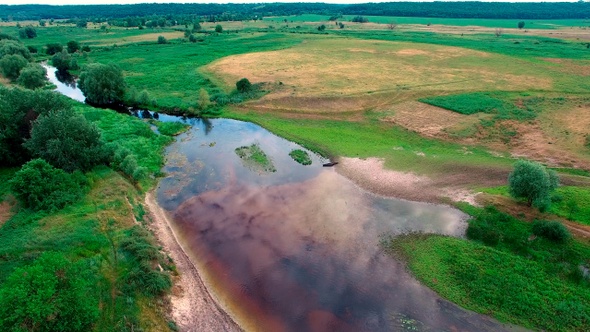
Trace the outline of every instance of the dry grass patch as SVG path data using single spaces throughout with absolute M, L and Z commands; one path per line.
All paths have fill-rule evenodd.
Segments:
M 390 111 L 393 114 L 385 116 L 382 120 L 396 124 L 427 137 L 437 137 L 446 136 L 445 131 L 460 127 L 475 126 L 479 119 L 477 115 L 465 115 L 430 105 L 415 101 L 410 101 L 399 104 L 393 106 Z
M 291 92 L 293 97 L 310 96 L 344 96 L 356 94 L 395 91 L 422 90 L 463 91 L 544 89 L 552 87 L 552 79 L 538 66 L 518 59 L 461 48 L 421 44 L 380 41 L 355 41 L 355 47 L 351 49 L 349 40 L 333 39 L 312 40 L 292 48 L 278 51 L 245 54 L 227 57 L 215 62 L 204 68 L 204 71 L 217 76 L 229 87 L 242 77 L 246 77 L 254 83 L 265 82 L 282 82 Z M 485 55 L 486 61 L 480 61 Z
M 12 209 L 14 205 L 9 202 L 5 200 L 6 201 L 1 202 L 0 205 L 0 227 L 8 220 L 12 217 L 13 214 Z
M 175 32 L 170 32 L 150 33 L 133 36 L 126 37 L 114 40 L 112 39 L 106 39 L 92 40 L 93 43 L 97 43 L 96 47 L 97 46 L 107 46 L 115 44 L 119 45 L 143 42 L 152 42 L 156 43 L 159 36 L 164 36 L 167 40 L 174 39 L 184 38 L 184 32 L 174 31 Z

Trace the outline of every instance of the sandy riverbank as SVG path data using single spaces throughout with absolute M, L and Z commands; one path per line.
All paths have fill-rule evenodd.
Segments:
M 204 284 L 199 272 L 179 243 L 170 224 L 170 221 L 165 211 L 158 205 L 154 194 L 151 192 L 146 195 L 145 204 L 153 221 L 150 227 L 165 251 L 173 260 L 180 275 L 173 279 L 174 284 L 171 296 L 171 315 L 181 332 L 206 331 L 243 331 L 234 321 L 214 300 Z

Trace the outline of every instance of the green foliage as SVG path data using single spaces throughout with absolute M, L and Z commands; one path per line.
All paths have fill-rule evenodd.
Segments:
M 522 107 L 517 107 L 513 102 L 506 101 L 502 94 L 478 92 L 476 93 L 470 93 L 424 98 L 420 99 L 422 102 L 449 110 L 468 115 L 478 113 L 483 113 L 494 114 L 496 119 L 509 119 L 528 120 L 536 117 L 536 112 L 526 104 Z
M 76 114 L 71 110 L 65 110 L 61 111 L 53 111 L 45 115 L 41 115 L 35 122 L 32 130 L 30 139 L 24 145 L 33 155 L 44 159 L 52 165 L 68 172 L 72 172 L 76 170 L 87 171 L 99 164 L 106 163 L 109 157 L 109 153 L 101 139 L 100 133 L 97 127 L 86 120 L 83 116 Z
M 92 63 L 84 67 L 79 79 L 79 87 L 85 95 L 88 102 L 99 105 L 104 105 L 120 103 L 123 100 L 126 86 L 121 69 L 116 64 L 108 64 Z
M 525 24 L 525 22 L 523 21 L 519 21 L 517 25 L 519 29 L 520 29 L 524 28 Z
M 35 29 L 33 27 L 29 26 L 28 26 L 23 29 L 20 29 L 19 32 L 19 37 L 23 39 L 32 39 L 37 37 L 37 33 Z
M 24 58 L 28 60 L 32 59 L 31 55 L 28 49 L 23 44 L 13 40 L 3 39 L 5 40 L 0 40 L 0 59 L 8 55 L 20 55 Z
M 85 45 L 80 49 L 84 52 L 91 52 L 91 48 L 87 45 Z
M 211 104 L 210 97 L 208 93 L 205 89 L 201 88 L 199 91 L 199 96 L 197 104 L 198 104 L 198 108 L 201 110 L 203 110 L 207 109 L 210 105 Z
M 144 89 L 138 94 L 137 101 L 139 105 L 147 105 L 151 104 L 151 99 L 148 91 Z
M 47 82 L 46 71 L 44 67 L 35 63 L 33 63 L 28 65 L 23 69 L 21 71 L 17 81 L 18 84 L 28 89 L 35 89 L 40 88 L 45 86 Z
M 523 160 L 520 160 L 515 163 L 513 172 L 509 176 L 508 180 L 510 193 L 514 198 L 524 198 L 529 206 L 534 206 L 539 208 L 543 211 L 550 207 L 551 199 L 551 193 L 558 185 L 558 178 L 554 171 L 546 169 L 543 165 L 535 162 Z
M 189 36 L 189 40 L 192 44 L 193 43 L 197 42 L 197 38 L 192 34 L 190 35 Z
M 292 150 L 289 154 L 293 159 L 294 160 L 300 164 L 305 165 L 311 165 L 312 161 L 309 155 L 306 151 L 298 149 L 294 149 L 296 150 Z
M 19 165 L 29 159 L 29 153 L 23 146 L 24 141 L 30 137 L 31 124 L 38 114 L 44 114 L 52 110 L 61 109 L 66 109 L 70 107 L 69 101 L 64 97 L 57 93 L 44 90 L 28 90 L 17 88 L 5 88 L 0 86 L 0 165 L 4 166 L 11 165 Z
M 243 78 L 236 82 L 236 87 L 238 91 L 238 92 L 243 93 L 249 92 L 252 88 L 252 84 L 250 82 L 247 78 Z
M 53 66 L 57 68 L 61 72 L 66 72 L 70 70 L 74 70 L 79 69 L 77 63 L 65 49 L 60 52 L 56 53 L 51 59 Z
M 273 164 L 269 157 L 263 151 L 258 144 L 251 144 L 253 145 L 239 147 L 235 149 L 235 153 L 240 157 L 246 166 L 256 171 L 263 172 L 276 172 L 276 169 Z
M 63 48 L 63 47 L 61 44 L 57 43 L 50 43 L 46 45 L 46 54 L 49 55 L 53 55 L 59 52 L 62 52 Z
M 389 248 L 406 259 L 410 270 L 422 282 L 445 298 L 467 309 L 486 314 L 490 314 L 498 319 L 536 329 L 552 331 L 583 331 L 590 323 L 590 289 L 587 284 L 571 281 L 562 277 L 557 271 L 561 271 L 560 267 L 568 266 L 573 271 L 579 272 L 577 264 L 572 266 L 561 261 L 568 253 L 562 245 L 553 245 L 556 255 L 544 256 L 536 260 L 466 240 L 435 235 L 409 235 L 396 238 L 385 245 Z M 584 254 L 589 254 L 588 247 L 584 246 Z
M 25 164 L 18 172 L 10 182 L 12 194 L 26 207 L 35 210 L 57 211 L 74 202 L 81 198 L 83 194 L 82 188 L 85 186 L 85 177 L 80 174 L 75 174 L 71 175 L 60 169 L 55 168 L 42 159 L 35 159 Z
M 158 44 L 167 44 L 168 42 L 168 40 L 163 36 L 158 36 L 157 41 Z
M 58 253 L 47 252 L 42 255 L 31 265 L 21 268 L 17 268 L 0 288 L 0 328 L 4 331 L 86 331 L 91 329 L 99 314 L 98 309 L 98 302 L 94 288 L 97 281 L 93 272 L 86 261 L 80 261 L 74 264 Z
M 168 291 L 171 287 L 172 283 L 168 274 L 160 271 L 154 266 L 153 262 L 157 262 L 165 266 L 164 258 L 155 246 L 153 239 L 145 229 L 139 226 L 135 226 L 127 232 L 126 237 L 122 240 L 120 245 L 122 249 L 128 256 L 128 259 L 133 263 L 123 282 L 126 288 L 130 288 L 134 290 L 138 290 L 147 296 L 156 296 Z
M 192 32 L 193 30 L 193 32 L 197 32 L 201 30 L 202 28 L 199 21 L 195 21 L 193 24 Z
M 324 31 L 326 28 L 327 27 L 323 24 L 319 26 L 318 26 L 317 30 L 320 31 Z
M 223 27 L 219 24 L 218 23 L 215 27 L 215 32 L 220 33 L 224 32 L 223 31 Z
M 29 62 L 23 57 L 20 55 L 13 54 L 15 55 L 6 55 L 0 59 L 0 69 L 2 70 L 2 74 L 7 78 L 14 81 L 18 78 L 22 69 L 26 67 Z
M 157 127 L 160 134 L 168 136 L 175 136 L 180 134 L 186 131 L 190 126 L 181 122 L 165 122 L 155 121 Z
M 556 194 L 561 196 L 563 200 L 556 202 L 552 202 L 549 212 L 550 212 L 573 221 L 579 222 L 583 224 L 590 225 L 590 188 L 584 187 L 563 186 L 556 189 Z
M 546 238 L 553 241 L 562 243 L 568 241 L 571 237 L 571 235 L 567 228 L 562 224 L 556 221 L 536 220 L 532 225 L 532 230 L 533 234 Z
M 351 22 L 364 23 L 365 23 L 369 22 L 368 18 L 361 16 L 356 16 L 351 19 Z
M 76 41 L 72 40 L 67 43 L 67 51 L 72 54 L 80 50 L 80 44 Z

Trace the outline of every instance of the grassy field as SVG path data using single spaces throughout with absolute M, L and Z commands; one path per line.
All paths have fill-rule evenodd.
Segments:
M 429 24 L 459 26 L 476 26 L 496 28 L 517 28 L 518 21 L 525 21 L 525 29 L 556 29 L 572 27 L 585 27 L 590 26 L 590 20 L 586 19 L 547 20 L 539 20 L 497 19 L 474 19 L 440 18 L 402 17 L 380 16 L 364 16 L 372 23 L 390 24 L 394 22 L 398 24 L 408 24 L 425 25 Z M 303 14 L 301 15 L 291 16 L 265 17 L 263 21 L 280 23 L 286 19 L 289 22 L 325 22 L 331 17 L 327 15 Z M 345 15 L 337 20 L 345 22 L 353 20 L 354 15 Z

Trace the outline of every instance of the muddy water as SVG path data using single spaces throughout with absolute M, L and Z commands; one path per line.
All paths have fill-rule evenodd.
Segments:
M 311 166 L 299 165 L 288 156 L 290 150 L 299 147 L 274 135 L 254 124 L 230 120 L 212 120 L 209 127 L 198 123 L 168 149 L 165 171 L 169 176 L 161 182 L 157 192 L 159 203 L 172 214 L 176 229 L 185 248 L 203 269 L 210 287 L 245 327 L 267 331 L 499 331 L 509 329 L 486 317 L 465 311 L 439 297 L 408 274 L 400 262 L 383 253 L 379 245 L 381 236 L 411 231 L 432 232 L 462 237 L 466 228 L 465 215 L 449 207 L 384 198 L 365 192 L 329 168 L 322 168 L 323 159 L 314 155 Z M 234 148 L 257 143 L 272 160 L 277 172 L 266 172 L 249 167 L 235 154 Z

